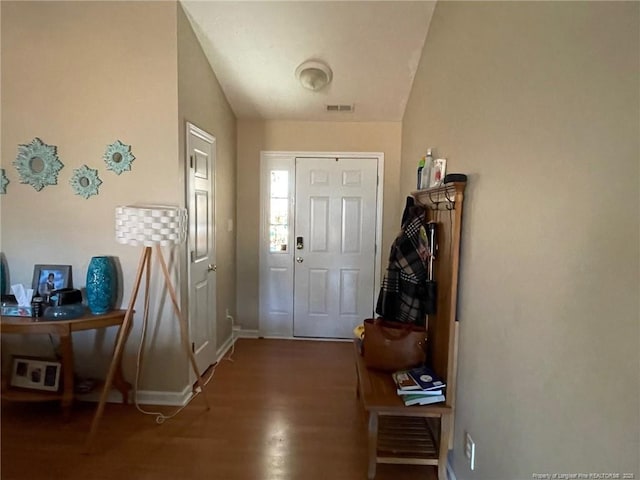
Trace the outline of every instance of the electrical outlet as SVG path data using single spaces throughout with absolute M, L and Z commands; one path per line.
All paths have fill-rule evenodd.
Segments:
M 475 465 L 475 443 L 468 432 L 465 432 L 465 441 L 464 448 L 465 456 L 469 461 L 470 469 L 474 471 Z

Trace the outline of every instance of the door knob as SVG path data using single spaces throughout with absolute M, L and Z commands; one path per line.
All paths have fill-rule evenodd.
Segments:
M 217 269 L 217 267 L 216 265 L 208 264 L 207 271 L 208 269 L 208 272 L 214 271 L 214 273 Z
M 296 261 L 297 263 L 301 263 L 305 260 L 301 257 L 296 257 Z

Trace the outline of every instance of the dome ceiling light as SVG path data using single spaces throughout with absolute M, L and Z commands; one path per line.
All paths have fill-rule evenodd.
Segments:
M 329 66 L 322 62 L 316 61 L 306 61 L 297 68 L 295 73 L 302 86 L 313 91 L 319 91 L 331 82 L 332 78 L 332 71 Z

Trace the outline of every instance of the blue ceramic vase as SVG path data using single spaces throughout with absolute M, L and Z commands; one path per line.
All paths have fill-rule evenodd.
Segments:
M 117 272 L 112 258 L 107 256 L 97 256 L 92 258 L 88 266 L 86 282 L 86 294 L 88 307 L 93 314 L 103 314 L 108 312 L 113 309 L 117 293 Z

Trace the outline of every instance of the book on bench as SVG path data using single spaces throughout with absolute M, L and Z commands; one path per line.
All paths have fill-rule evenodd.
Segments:
M 398 388 L 396 391 L 398 395 L 402 396 L 409 395 L 418 395 L 431 396 L 444 395 L 443 390 L 405 390 Z
M 424 366 L 393 372 L 392 377 L 397 387 L 396 393 L 402 398 L 405 405 L 423 405 L 445 401 L 445 397 L 443 391 L 446 385 L 435 373 L 431 368 Z
M 431 368 L 424 366 L 418 367 L 406 370 L 402 370 L 392 373 L 392 376 L 398 388 L 397 389 L 410 391 L 417 390 L 419 391 L 442 390 L 446 385 L 435 373 Z
M 401 397 L 403 401 L 406 406 L 417 405 L 424 405 L 442 402 L 446 401 L 444 395 L 428 395 L 417 393 L 419 394 L 414 394 L 402 395 Z
M 430 367 L 425 366 L 421 366 L 408 370 L 409 376 L 418 384 L 420 390 L 442 390 L 446 385 L 442 380 Z
M 421 387 L 409 373 L 409 370 L 403 370 L 392 373 L 393 378 L 398 390 L 410 391 L 417 390 L 421 390 Z

